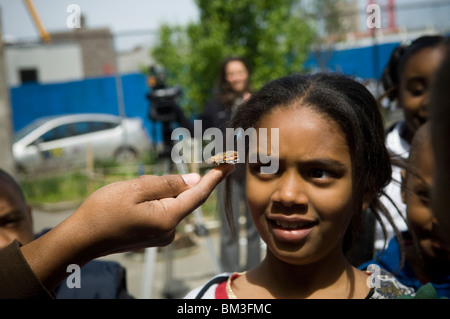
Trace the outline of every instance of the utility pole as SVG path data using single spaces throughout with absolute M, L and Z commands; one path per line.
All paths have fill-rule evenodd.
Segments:
M 12 150 L 12 136 L 13 132 L 12 123 L 12 112 L 11 110 L 9 92 L 6 77 L 5 59 L 3 39 L 2 34 L 3 34 L 2 25 L 2 13 L 0 7 L 0 144 L 1 148 L 0 153 L 0 168 L 15 176 L 16 172 Z

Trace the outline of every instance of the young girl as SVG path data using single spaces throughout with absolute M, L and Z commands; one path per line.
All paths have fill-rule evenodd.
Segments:
M 267 145 L 267 149 L 247 148 L 246 157 L 252 152 L 267 154 L 268 150 L 274 149 L 279 162 L 278 171 L 271 174 L 261 174 L 262 163 L 246 163 L 246 182 L 247 199 L 253 220 L 267 247 L 266 257 L 259 265 L 243 273 L 224 274 L 214 278 L 204 286 L 189 293 L 187 298 L 389 298 L 404 294 L 412 294 L 413 290 L 399 283 L 389 274 L 377 269 L 373 274 L 360 271 L 349 263 L 343 253 L 342 246 L 344 235 L 351 224 L 356 230 L 363 210 L 370 206 L 375 209 L 379 204 L 377 195 L 390 180 L 391 168 L 388 153 L 385 147 L 382 120 L 375 100 L 364 86 L 344 76 L 329 74 L 293 75 L 270 82 L 255 94 L 237 112 L 231 124 L 236 128 L 266 128 L 270 134 L 272 128 L 279 128 L 278 146 Z
M 406 206 L 407 219 L 410 230 L 401 234 L 405 240 L 404 246 L 406 257 L 404 266 L 399 270 L 401 249 L 396 238 L 391 239 L 388 247 L 384 253 L 380 254 L 379 258 L 368 263 L 376 263 L 386 270 L 395 273 L 397 279 L 404 284 L 413 287 L 416 291 L 426 283 L 432 283 L 437 298 L 450 297 L 450 246 L 445 242 L 444 233 L 433 213 L 431 207 L 431 191 L 433 184 L 434 158 L 431 145 L 430 127 L 429 122 L 420 127 L 414 136 L 411 145 L 410 153 L 406 169 L 402 170 L 402 185 L 401 190 L 402 198 Z M 364 269 L 364 264 L 359 268 Z
M 428 35 L 417 38 L 409 45 L 401 45 L 394 50 L 388 63 L 385 68 L 381 81 L 389 99 L 396 102 L 398 107 L 403 110 L 403 119 L 393 124 L 388 130 L 386 138 L 386 146 L 391 154 L 402 159 L 408 159 L 411 141 L 418 128 L 427 121 L 429 98 L 433 76 L 443 59 L 446 47 L 449 43 L 449 39 L 439 35 Z M 400 167 L 393 166 L 392 182 L 386 187 L 385 191 L 393 201 L 393 205 L 388 198 L 382 197 L 382 201 L 390 213 L 398 230 L 407 231 L 407 226 L 405 220 L 405 206 L 400 196 Z M 375 239 L 375 250 L 379 251 L 383 249 L 385 240 L 381 225 L 377 223 L 377 229 Z M 392 238 L 394 234 L 393 228 L 387 225 L 386 232 L 386 239 Z

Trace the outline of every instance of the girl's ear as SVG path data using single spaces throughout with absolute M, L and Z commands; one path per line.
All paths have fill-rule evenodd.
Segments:
M 406 203 L 406 172 L 403 168 L 403 170 L 401 170 L 401 195 L 402 201 L 405 205 Z

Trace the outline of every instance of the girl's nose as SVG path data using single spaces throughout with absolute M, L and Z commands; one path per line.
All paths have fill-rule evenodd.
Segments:
M 308 205 L 308 197 L 306 191 L 306 182 L 302 178 L 298 172 L 285 172 L 282 177 L 279 181 L 278 186 L 276 190 L 273 195 L 272 200 L 280 203 L 287 207 L 290 207 L 294 205 Z

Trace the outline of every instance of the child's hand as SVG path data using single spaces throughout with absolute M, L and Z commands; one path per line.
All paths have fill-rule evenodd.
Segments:
M 75 264 L 81 267 L 88 262 L 98 257 L 110 254 L 147 247 L 167 245 L 173 240 L 175 228 L 180 221 L 205 201 L 217 185 L 221 181 L 234 170 L 234 166 L 225 164 L 214 168 L 202 178 L 197 174 L 180 175 L 154 176 L 143 176 L 135 180 L 117 182 L 106 186 L 93 193 L 74 213 L 61 223 L 41 237 L 21 247 L 22 252 L 28 264 L 36 276 L 48 290 L 54 289 L 68 274 L 66 270 L 68 265 Z
M 107 185 L 91 195 L 74 214 L 74 218 L 78 219 L 85 229 L 85 235 L 90 234 L 93 247 L 102 255 L 152 246 L 163 246 L 168 244 L 173 240 L 175 228 L 179 222 L 203 203 L 221 180 L 233 170 L 232 165 L 222 165 L 208 172 L 202 179 L 198 174 L 155 176 L 146 175 L 134 180 L 120 182 Z

